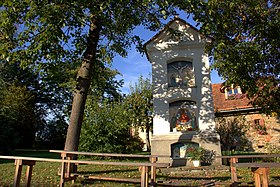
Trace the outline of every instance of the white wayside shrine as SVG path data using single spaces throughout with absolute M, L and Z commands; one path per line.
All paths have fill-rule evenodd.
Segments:
M 145 44 L 147 56 L 152 65 L 153 96 L 154 102 L 153 135 L 151 141 L 151 155 L 168 155 L 159 159 L 160 161 L 170 163 L 174 166 L 179 165 L 190 165 L 187 158 L 189 148 L 198 147 L 202 147 L 213 152 L 217 155 L 221 155 L 219 135 L 215 132 L 214 112 L 211 87 L 208 55 L 205 52 L 205 46 L 207 42 L 211 42 L 211 39 L 203 37 L 196 28 L 193 27 L 183 20 L 178 17 L 171 21 L 157 34 Z M 212 164 L 221 164 L 220 159 L 215 159 Z

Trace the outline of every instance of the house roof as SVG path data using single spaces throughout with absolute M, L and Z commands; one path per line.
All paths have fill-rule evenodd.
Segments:
M 245 96 L 247 95 L 241 95 L 243 96 L 237 99 L 226 99 L 226 98 L 225 94 L 221 88 L 223 88 L 224 87 L 222 83 L 218 84 L 212 84 L 212 93 L 213 97 L 214 107 L 215 112 L 226 112 L 241 111 L 255 109 L 250 103 L 250 100 Z

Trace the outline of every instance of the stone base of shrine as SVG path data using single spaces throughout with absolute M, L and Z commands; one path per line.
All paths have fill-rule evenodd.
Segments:
M 192 162 L 187 157 L 187 153 L 186 146 L 190 145 L 204 148 L 210 152 L 215 154 L 216 156 L 220 156 L 221 154 L 220 142 L 220 138 L 218 134 L 214 132 L 204 131 L 197 132 L 195 131 L 190 131 L 185 133 L 175 132 L 171 132 L 167 135 L 153 135 L 151 141 L 151 154 L 159 156 L 158 162 L 163 163 L 170 163 L 171 166 L 192 166 Z M 221 159 L 216 158 L 211 161 L 211 165 L 222 165 Z

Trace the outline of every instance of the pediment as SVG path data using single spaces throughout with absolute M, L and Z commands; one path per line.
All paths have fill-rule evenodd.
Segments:
M 171 45 L 196 43 L 204 43 L 210 41 L 210 39 L 209 38 L 205 38 L 197 29 L 189 24 L 185 21 L 179 18 L 175 18 L 175 19 L 169 22 L 161 31 L 145 44 L 147 48 L 154 47 L 158 46 L 158 45 L 162 46 Z

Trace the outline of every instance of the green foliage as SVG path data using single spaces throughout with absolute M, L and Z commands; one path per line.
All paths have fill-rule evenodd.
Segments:
M 148 78 L 145 79 L 141 76 L 140 76 L 137 83 L 135 83 L 134 87 L 130 85 L 130 93 L 126 98 L 126 102 L 129 108 L 130 116 L 131 123 L 135 126 L 145 128 L 149 126 L 151 129 L 152 125 L 152 115 L 153 111 L 152 94 L 152 87 L 151 80 Z
M 47 122 L 45 126 L 37 132 L 36 140 L 36 144 L 34 147 L 34 148 L 39 149 L 55 149 L 62 150 L 64 147 L 65 140 L 68 126 L 64 119 L 60 119 L 56 120 L 54 119 L 48 122 Z
M 140 140 L 137 136 L 130 136 L 130 130 L 129 117 L 124 104 L 121 102 L 114 102 L 105 100 L 97 104 L 94 100 L 88 99 L 86 114 L 84 122 L 81 133 L 80 144 L 79 150 L 82 151 L 100 152 L 111 153 L 130 153 L 137 152 L 142 150 L 142 144 Z
M 253 100 L 252 104 L 262 107 L 266 113 L 270 113 L 274 111 L 280 113 L 279 107 L 280 95 L 279 91 L 280 71 L 280 40 L 279 36 L 280 24 L 280 1 L 276 0 L 267 1 L 255 0 L 244 0 L 222 1 L 211 0 L 207 1 L 200 1 L 196 0 L 192 1 L 186 0 L 185 3 L 180 2 L 179 6 L 184 10 L 194 15 L 194 19 L 199 22 L 200 30 L 204 35 L 213 38 L 212 42 L 208 47 L 209 52 L 213 55 L 214 61 L 213 66 L 226 81 L 226 84 L 230 85 L 233 84 L 241 86 L 243 92 Z
M 190 146 L 192 147 L 189 147 L 186 149 L 187 155 L 191 160 L 199 160 L 201 161 L 206 151 L 207 150 L 201 147 L 196 147 Z
M 132 1 L 128 0 L 120 1 L 93 1 L 91 2 L 79 0 L 69 1 L 52 1 L 46 0 L 38 1 L 24 0 L 22 1 L 3 1 L 0 10 L 0 45 L 1 61 L 15 63 L 20 62 L 21 67 L 28 67 L 32 66 L 39 70 L 44 69 L 43 73 L 47 73 L 48 67 L 55 68 L 65 64 L 71 64 L 82 63 L 81 67 L 78 73 L 73 102 L 68 134 L 66 141 L 66 149 L 77 150 L 79 137 L 88 90 L 90 86 L 92 75 L 90 74 L 98 60 L 104 64 L 110 63 L 116 53 L 125 57 L 132 44 L 136 44 L 138 49 L 140 49 L 142 40 L 133 34 L 133 29 L 140 25 L 152 30 L 156 30 L 160 28 L 162 20 L 175 13 L 171 2 L 165 1 Z
M 129 120 L 133 127 L 137 129 L 140 128 L 143 130 L 145 129 L 146 133 L 147 140 L 146 140 L 148 151 L 150 148 L 149 141 L 149 134 L 152 129 L 153 121 L 152 112 L 153 114 L 152 87 L 151 80 L 148 78 L 145 79 L 141 76 L 140 76 L 137 83 L 135 83 L 134 87 L 130 85 L 130 91 L 131 93 L 125 98 L 125 102 L 127 106 L 127 110 L 129 114 Z
M 36 128 L 36 117 L 34 111 L 35 106 L 34 99 L 34 95 L 27 90 L 26 87 L 17 86 L 14 84 L 10 85 L 6 85 L 2 84 L 1 87 L 0 112 L 1 128 L 2 132 L 0 137 L 1 141 L 1 146 L 2 151 L 9 151 L 15 147 L 20 148 L 31 148 L 33 144 L 35 136 Z
M 249 125 L 247 124 L 245 119 L 243 115 L 239 117 L 219 117 L 215 119 L 216 121 L 216 129 L 218 133 L 220 136 L 221 147 L 222 151 L 229 151 L 233 150 L 240 151 L 244 151 L 250 149 L 250 143 L 247 137 L 246 138 L 246 133 L 248 130 Z

